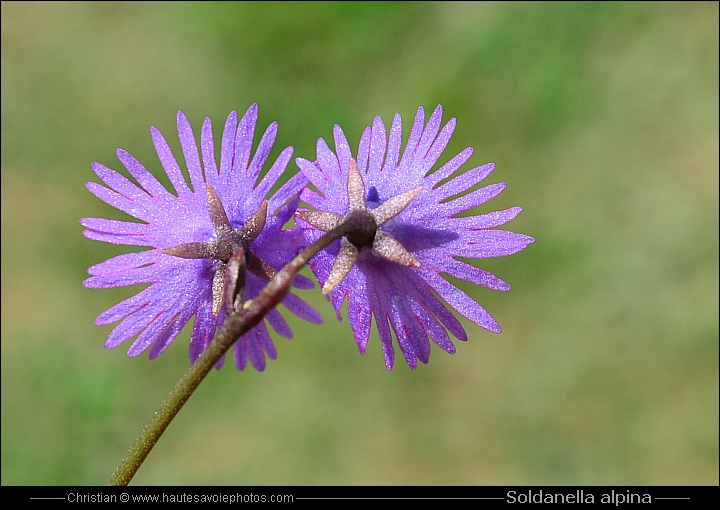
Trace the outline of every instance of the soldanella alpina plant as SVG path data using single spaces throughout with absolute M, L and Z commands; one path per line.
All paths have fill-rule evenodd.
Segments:
M 279 128 L 272 122 L 252 151 L 259 109 L 254 103 L 240 120 L 234 111 L 226 120 L 217 156 L 210 118 L 203 123 L 199 144 L 185 114 L 178 112 L 176 125 L 189 182 L 164 137 L 156 128 L 150 129 L 154 146 L 175 193 L 166 189 L 136 158 L 120 148 L 117 156 L 134 181 L 96 162 L 92 168 L 104 185 L 92 182 L 86 186 L 97 197 L 141 222 L 86 218 L 80 220 L 89 239 L 148 248 L 142 251 L 120 255 L 91 267 L 85 287 L 100 288 L 145 284 L 150 286 L 97 316 L 96 325 L 117 323 L 104 344 L 110 349 L 132 339 L 128 352 L 133 357 L 147 351 L 152 359 L 162 353 L 194 316 L 189 350 L 191 366 L 155 413 L 109 480 L 109 484 L 128 484 L 174 416 L 213 367 L 220 368 L 229 349 L 240 371 L 249 363 L 261 372 L 278 353 L 267 328 L 288 339 L 293 334 L 278 307 L 317 325 L 323 317 L 290 289 L 311 289 L 315 284 L 297 272 L 308 263 L 338 315 L 347 299 L 348 321 L 360 352 L 365 353 L 374 317 L 388 371 L 396 360 L 392 333 L 409 368 L 430 361 L 431 341 L 450 354 L 456 352 L 451 336 L 464 342 L 468 337 L 453 310 L 485 329 L 498 333 L 501 327 L 481 305 L 444 278 L 444 274 L 495 290 L 506 291 L 511 287 L 497 276 L 461 260 L 512 255 L 534 241 L 533 237 L 497 228 L 520 214 L 520 206 L 476 216 L 457 216 L 497 196 L 506 186 L 502 183 L 471 189 L 491 173 L 493 163 L 459 172 L 473 152 L 468 147 L 434 170 L 455 129 L 455 118 L 442 125 L 442 107 L 438 106 L 426 122 L 424 109 L 419 107 L 407 141 L 403 144 L 401 116 L 396 114 L 388 130 L 378 116 L 362 135 L 357 150 L 353 150 L 340 126 L 334 126 L 334 150 L 320 137 L 315 161 L 297 158 L 298 171 L 271 193 L 290 163 L 293 147 L 285 148 L 274 162 L 267 162 Z M 294 215 L 297 227 L 287 227 Z

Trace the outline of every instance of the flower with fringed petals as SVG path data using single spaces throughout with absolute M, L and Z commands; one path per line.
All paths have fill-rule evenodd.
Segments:
M 193 363 L 207 347 L 227 315 L 241 305 L 244 299 L 253 299 L 272 276 L 307 245 L 299 228 L 282 230 L 298 205 L 298 195 L 307 182 L 302 174 L 295 175 L 266 199 L 292 157 L 292 146 L 283 150 L 269 170 L 260 176 L 276 138 L 277 123 L 272 123 L 264 133 L 253 155 L 252 149 L 258 112 L 257 104 L 253 104 L 239 122 L 236 111 L 228 116 L 222 136 L 219 169 L 216 163 L 211 121 L 207 117 L 202 127 L 200 150 L 189 122 L 181 111 L 177 116 L 178 134 L 190 181 L 190 187 L 167 142 L 156 128 L 151 129 L 152 139 L 161 163 L 177 194 L 170 193 L 138 160 L 122 149 L 117 150 L 118 158 L 137 183 L 98 163 L 93 163 L 93 170 L 106 186 L 93 182 L 87 184 L 89 191 L 108 204 L 141 221 L 134 222 L 89 218 L 80 220 L 87 238 L 111 243 L 147 247 L 151 249 L 117 256 L 89 268 L 90 277 L 83 282 L 87 288 L 104 288 L 144 284 L 148 287 L 99 315 L 95 324 L 103 325 L 121 321 L 110 333 L 105 345 L 111 349 L 136 336 L 127 353 L 135 357 L 150 348 L 150 358 L 156 357 L 168 347 L 191 317 L 195 316 L 190 343 L 190 358 Z M 266 356 L 275 360 L 277 353 L 264 320 L 233 343 L 234 362 L 241 371 L 249 361 L 258 370 L 265 370 Z M 323 322 L 320 315 L 296 295 L 289 293 L 281 303 L 292 313 L 313 323 Z M 292 338 L 292 332 L 278 309 L 272 309 L 264 318 L 281 337 Z M 314 287 L 309 279 L 297 275 L 293 286 L 305 289 Z
M 520 207 L 473 216 L 456 216 L 497 196 L 505 187 L 505 183 L 493 184 L 465 193 L 493 171 L 493 163 L 477 167 L 460 174 L 455 173 L 471 156 L 472 148 L 465 149 L 435 171 L 430 172 L 447 145 L 455 127 L 454 117 L 441 128 L 442 108 L 438 106 L 425 124 L 424 109 L 420 107 L 403 152 L 401 115 L 396 114 L 387 137 L 385 125 L 379 117 L 363 132 L 355 159 L 341 127 L 334 127 L 335 153 L 322 138 L 318 141 L 316 162 L 296 158 L 297 165 L 320 194 L 308 187 L 301 194 L 301 199 L 316 210 L 301 210 L 296 213 L 297 224 L 303 229 L 308 242 L 313 242 L 329 230 L 352 222 L 354 230 L 329 246 L 309 263 L 332 303 L 340 320 L 343 301 L 348 300 L 348 316 L 360 353 L 365 352 L 374 315 L 388 371 L 392 369 L 395 357 L 391 328 L 406 362 L 414 370 L 418 360 L 427 364 L 430 354 L 430 340 L 451 354 L 456 351 L 448 332 L 463 341 L 468 340 L 465 331 L 448 306 L 485 329 L 498 333 L 502 330 L 493 317 L 468 295 L 445 279 L 441 273 L 499 291 L 509 290 L 510 286 L 495 275 L 458 259 L 500 257 L 519 252 L 535 240 L 527 235 L 493 228 L 509 222 L 522 211 Z

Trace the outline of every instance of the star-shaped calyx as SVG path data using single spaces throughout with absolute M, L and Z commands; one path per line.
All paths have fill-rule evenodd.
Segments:
M 393 197 L 374 208 L 368 208 L 367 202 L 371 200 L 374 187 L 367 193 L 364 181 L 355 160 L 350 158 L 347 188 L 348 198 L 348 213 L 344 215 L 326 211 L 298 211 L 296 215 L 314 227 L 325 232 L 345 225 L 349 231 L 341 239 L 341 247 L 328 278 L 322 289 L 323 295 L 328 295 L 348 274 L 357 260 L 362 249 L 368 249 L 377 255 L 400 265 L 416 268 L 420 268 L 420 263 L 402 244 L 379 227 L 402 212 L 423 189 L 418 187 Z
M 245 283 L 245 269 L 266 280 L 270 280 L 276 273 L 275 269 L 250 251 L 250 245 L 262 231 L 266 223 L 268 204 L 267 200 L 262 201 L 256 213 L 239 229 L 234 229 L 229 221 L 225 210 L 215 190 L 210 184 L 206 184 L 209 215 L 215 230 L 215 239 L 211 241 L 186 243 L 162 250 L 166 254 L 189 259 L 210 259 L 218 262 L 212 285 L 213 302 L 212 309 L 214 315 L 218 315 L 224 302 L 226 306 L 226 312 L 230 313 L 237 310 L 242 305 Z

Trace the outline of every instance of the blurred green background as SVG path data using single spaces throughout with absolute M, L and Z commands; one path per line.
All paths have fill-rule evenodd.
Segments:
M 462 319 L 470 338 L 453 357 L 434 347 L 429 364 L 412 371 L 401 361 L 387 373 L 374 327 L 367 354 L 360 357 L 346 320 L 339 324 L 318 290 L 301 292 L 326 318 L 320 327 L 289 319 L 297 336 L 291 341 L 276 339 L 279 356 L 263 373 L 226 368 L 211 373 L 159 442 L 132 483 L 138 484 L 718 484 L 718 3 L 80 3 L 2 2 L 2 484 L 104 484 L 147 420 L 188 365 L 186 330 L 158 360 L 126 357 L 127 344 L 108 352 L 102 346 L 112 326 L 94 327 L 95 316 L 139 289 L 88 290 L 80 286 L 88 267 L 127 249 L 83 239 L 79 217 L 124 217 L 85 190 L 93 160 L 120 170 L 115 151 L 120 146 L 160 174 L 148 129 L 157 125 L 176 149 L 175 114 L 181 108 L 197 129 L 208 115 L 218 135 L 228 113 L 259 102 L 262 129 L 276 119 L 281 127 L 272 159 L 289 144 L 298 156 L 314 160 L 317 137 L 331 139 L 333 123 L 341 124 L 354 146 L 375 114 L 389 122 L 396 111 L 409 123 L 418 107 L 444 106 L 446 118 L 457 117 L 456 133 L 441 162 L 470 145 L 476 150 L 466 169 L 493 160 L 498 166 L 487 182 L 508 182 L 508 189 L 479 213 L 522 204 L 524 212 L 508 226 L 538 239 L 523 253 L 479 263 L 514 285 L 509 294 L 462 286 L 495 316 L 505 331 L 496 336 Z

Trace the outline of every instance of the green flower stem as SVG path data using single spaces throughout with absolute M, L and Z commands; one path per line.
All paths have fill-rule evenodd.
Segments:
M 359 228 L 356 219 L 351 215 L 344 221 L 311 244 L 275 275 L 255 299 L 245 302 L 240 310 L 229 315 L 209 346 L 181 378 L 146 425 L 108 481 L 108 485 L 128 485 L 131 480 L 170 423 L 206 376 L 237 339 L 256 325 L 286 296 L 298 271 L 323 249 L 336 240 Z

